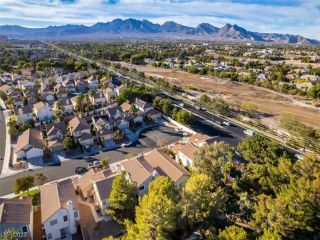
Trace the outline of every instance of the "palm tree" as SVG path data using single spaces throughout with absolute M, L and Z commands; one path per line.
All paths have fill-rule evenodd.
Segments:
M 76 110 L 80 112 L 81 113 L 83 113 L 84 103 L 84 98 L 85 98 L 84 94 L 80 93 L 82 94 L 79 94 L 76 98 Z
M 64 114 L 64 110 L 65 110 L 63 106 L 62 106 L 60 102 L 57 102 L 56 104 L 55 117 L 61 121 L 63 120 Z

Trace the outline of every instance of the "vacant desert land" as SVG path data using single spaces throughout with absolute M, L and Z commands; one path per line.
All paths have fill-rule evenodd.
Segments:
M 238 105 L 248 101 L 256 103 L 260 112 L 266 113 L 268 117 L 262 120 L 264 123 L 269 124 L 275 127 L 279 125 L 279 121 L 282 115 L 291 115 L 298 120 L 316 128 L 320 128 L 320 110 L 310 108 L 297 105 L 291 102 L 287 97 L 270 90 L 239 83 L 217 78 L 209 77 L 205 77 L 180 71 L 174 71 L 170 69 L 165 69 L 148 66 L 132 65 L 135 68 L 139 71 L 145 72 L 145 74 L 160 77 L 171 83 L 175 84 L 182 87 L 194 87 L 212 94 L 222 94 L 224 99 L 228 102 Z M 123 63 L 121 64 L 131 67 L 131 64 Z

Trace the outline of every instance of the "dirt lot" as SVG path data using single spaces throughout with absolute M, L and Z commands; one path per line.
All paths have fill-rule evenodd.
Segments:
M 268 117 L 262 120 L 264 123 L 272 125 L 274 127 L 278 126 L 281 115 L 291 115 L 297 119 L 306 123 L 307 124 L 316 128 L 320 128 L 320 110 L 305 107 L 292 103 L 288 97 L 270 90 L 239 83 L 217 78 L 210 77 L 206 77 L 179 71 L 175 71 L 168 69 L 157 68 L 148 66 L 142 66 L 134 65 L 133 67 L 140 71 L 142 71 L 149 75 L 161 77 L 171 83 L 184 87 L 193 87 L 215 94 L 222 94 L 224 99 L 232 104 L 241 105 L 241 103 L 249 101 L 257 104 L 259 111 L 268 115 Z M 123 63 L 125 65 L 129 64 Z

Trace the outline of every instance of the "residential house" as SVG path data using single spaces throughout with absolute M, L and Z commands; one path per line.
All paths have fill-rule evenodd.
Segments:
M 115 106 L 115 105 L 113 106 L 108 106 L 106 109 L 106 114 L 111 121 L 116 120 L 121 118 L 123 114 L 122 110 L 119 106 Z
M 150 119 L 154 120 L 161 117 L 161 112 L 158 111 L 154 109 L 152 105 L 147 102 L 144 101 L 140 99 L 136 98 L 134 103 L 137 109 L 143 113 L 145 117 L 146 116 L 150 118 Z
M 67 98 L 69 93 L 68 89 L 66 87 L 61 84 L 57 84 L 54 88 L 55 95 L 57 96 L 57 99 Z
M 88 84 L 84 82 L 85 81 L 78 79 L 80 80 L 75 81 L 75 86 L 78 92 L 84 93 L 87 92 L 88 86 Z
M 64 114 L 67 115 L 72 115 L 74 112 L 74 108 L 72 102 L 70 98 L 65 98 L 63 99 L 59 99 L 55 104 L 54 109 L 56 109 L 57 102 L 58 103 L 62 104 L 61 105 L 64 109 Z
M 319 82 L 320 81 L 320 77 L 317 75 L 304 75 L 300 77 L 302 78 L 301 79 L 307 80 L 313 82 Z
M 26 198 L 20 199 L 16 198 L 10 199 L 0 198 L 0 235 L 3 236 L 6 231 L 12 229 L 20 233 L 23 239 L 32 239 L 33 235 L 33 217 L 32 198 Z
M 76 92 L 76 88 L 74 80 L 70 77 L 68 78 L 62 82 L 62 84 L 66 89 L 67 87 L 68 91 L 73 93 Z
M 106 103 L 106 98 L 104 96 L 103 92 L 99 91 L 97 91 L 92 95 L 94 96 L 90 96 L 90 100 L 93 105 L 98 106 L 104 106 Z
M 35 83 L 30 81 L 25 81 L 21 80 L 23 81 L 18 81 L 18 87 L 22 90 L 31 89 L 35 87 Z
M 313 86 L 312 82 L 298 82 L 300 83 L 296 83 L 295 85 L 297 89 L 305 90 L 305 91 L 313 87 Z
M 209 145 L 213 144 L 217 142 L 217 138 L 208 136 L 209 135 L 202 134 L 196 133 L 198 134 L 193 135 L 189 138 L 187 143 L 183 143 L 175 144 L 172 148 L 173 151 L 176 155 L 176 160 L 181 162 L 183 166 L 187 167 L 192 168 L 193 164 L 193 161 L 195 156 L 198 151 L 202 146 Z
M 90 126 L 88 124 L 85 120 L 80 118 L 77 116 L 75 117 L 69 121 L 68 125 L 69 129 L 73 136 L 75 141 L 79 143 L 80 145 L 85 146 L 89 146 L 93 145 L 93 137 L 90 130 Z
M 86 80 L 90 89 L 98 89 L 99 87 L 99 81 L 93 76 L 91 76 L 87 79 Z
M 47 93 L 47 91 L 42 93 L 41 95 L 41 99 L 51 105 L 55 102 L 55 98 L 53 92 L 52 93 L 50 89 Z
M 24 98 L 27 100 L 28 104 L 35 104 L 38 100 L 38 94 L 37 90 L 33 89 L 26 89 L 28 90 L 24 90 L 23 93 Z
M 25 159 L 29 160 L 35 158 L 42 158 L 43 156 L 43 140 L 40 131 L 34 128 L 30 128 L 30 129 L 25 130 L 18 138 L 15 150 L 14 149 L 16 159 Z
M 125 171 L 129 180 L 137 184 L 137 191 L 140 196 L 146 193 L 148 188 L 149 183 L 155 179 L 158 175 L 169 177 L 175 184 L 178 189 L 181 189 L 189 178 L 190 174 L 186 169 L 181 166 L 169 156 L 161 150 L 155 149 L 151 151 L 135 158 L 124 161 L 120 163 L 118 167 L 118 171 Z
M 110 102 L 115 99 L 117 95 L 115 91 L 113 91 L 115 90 L 111 88 L 107 88 L 103 90 L 104 95 L 108 102 Z
M 67 129 L 65 123 L 62 121 L 58 122 L 57 122 L 49 124 L 46 125 L 46 130 L 48 142 L 48 148 L 49 148 L 51 152 L 55 152 L 64 150 L 64 146 L 63 141 L 64 138 L 67 134 Z
M 15 108 L 14 111 L 15 116 L 17 123 L 27 123 L 33 121 L 33 108 L 30 106 L 25 106 L 21 108 Z
M 18 92 L 18 91 L 14 89 L 10 89 L 7 93 L 8 98 L 12 99 L 13 103 L 13 106 L 16 107 L 22 107 L 24 105 L 23 100 L 21 96 L 20 92 Z
M 131 108 L 131 106 L 129 102 L 127 101 L 123 103 L 120 105 L 120 106 L 122 110 L 122 112 L 127 113 L 129 113 Z
M 77 233 L 77 229 L 79 225 L 80 220 L 79 205 L 71 179 L 67 179 L 58 182 L 54 182 L 50 183 L 40 186 L 41 214 L 41 220 L 45 234 L 47 240 L 56 239 L 72 239 L 71 236 Z
M 105 119 L 100 117 L 101 118 L 96 118 L 92 117 L 92 122 L 96 130 L 97 136 L 101 138 L 101 140 L 105 141 L 112 140 L 113 138 L 113 127 L 111 123 Z
M 123 116 L 115 121 L 116 126 L 120 129 L 124 129 L 129 128 L 130 117 L 126 115 L 123 115 Z
M 48 105 L 41 101 L 33 105 L 33 109 L 36 116 L 39 121 L 50 121 L 53 117 L 52 109 Z
M 85 173 L 82 177 L 79 178 L 74 181 L 74 185 L 77 190 L 86 201 L 94 203 L 95 209 L 96 212 L 100 212 L 103 217 L 104 215 L 104 221 L 108 221 L 112 220 L 112 217 L 106 214 L 106 209 L 108 208 L 110 195 L 112 188 L 112 183 L 114 179 L 118 174 L 116 173 L 112 173 L 110 169 L 105 170 L 97 172 L 91 168 L 89 171 Z

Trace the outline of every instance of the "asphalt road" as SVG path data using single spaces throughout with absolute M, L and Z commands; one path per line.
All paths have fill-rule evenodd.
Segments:
M 149 130 L 143 133 L 142 134 L 138 142 L 129 147 L 124 148 L 120 148 L 110 151 L 100 153 L 93 156 L 91 156 L 100 160 L 108 156 L 110 164 L 123 160 L 127 157 L 150 151 L 160 144 L 167 145 L 178 141 L 182 138 L 181 134 L 176 132 L 173 128 L 164 126 L 159 126 Z M 62 162 L 60 166 L 48 166 L 30 171 L 29 170 L 13 175 L 0 178 L 0 196 L 6 195 L 12 193 L 13 188 L 16 178 L 23 176 L 30 175 L 34 175 L 38 173 L 42 173 L 46 175 L 49 181 L 53 181 L 59 179 L 74 175 L 74 171 L 76 167 L 80 166 L 87 167 L 88 163 L 82 159 L 73 159 Z
M 3 111 L 0 111 L 0 174 L 2 170 L 4 156 L 5 152 L 6 140 L 6 129 L 4 116 Z

